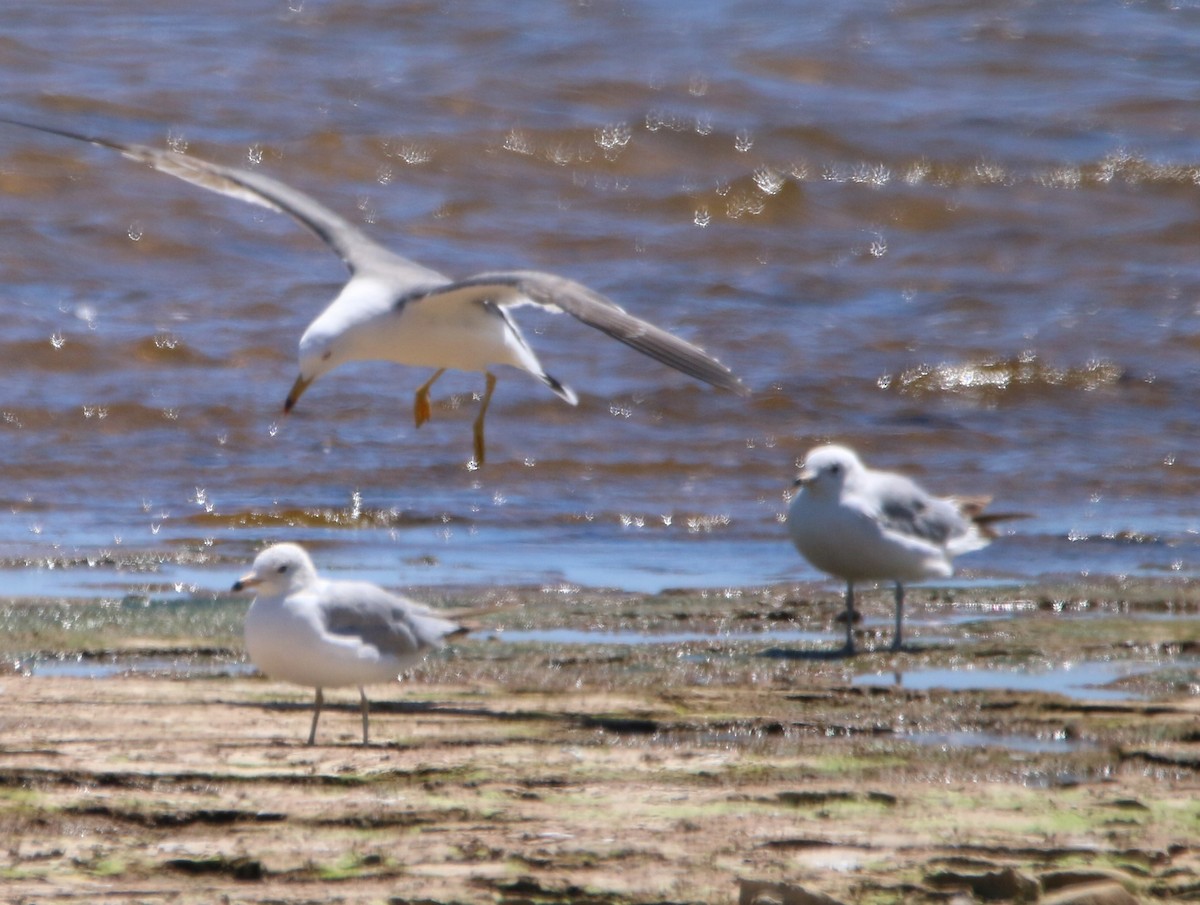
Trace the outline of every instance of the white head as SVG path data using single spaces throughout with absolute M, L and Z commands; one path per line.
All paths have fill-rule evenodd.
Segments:
M 322 323 L 322 317 L 310 325 L 301 338 L 299 345 L 299 374 L 287 396 L 284 406 L 285 414 L 290 412 L 309 385 L 319 377 L 346 362 L 349 358 L 342 349 L 346 335 L 345 331 L 334 330 Z
M 795 484 L 803 491 L 815 494 L 838 494 L 848 480 L 864 471 L 864 466 L 854 451 L 846 447 L 837 445 L 826 445 L 809 450 Z
M 238 580 L 233 586 L 234 591 L 253 589 L 265 594 L 278 595 L 303 588 L 315 580 L 317 576 L 315 568 L 306 551 L 296 544 L 284 543 L 269 547 L 258 554 L 249 573 Z
M 377 342 L 381 316 L 385 317 L 394 309 L 395 291 L 385 283 L 357 276 L 349 281 L 341 292 L 306 329 L 300 339 L 298 353 L 300 373 L 285 401 L 284 412 L 289 412 L 309 385 L 319 377 L 345 363 L 371 357 L 372 340 Z

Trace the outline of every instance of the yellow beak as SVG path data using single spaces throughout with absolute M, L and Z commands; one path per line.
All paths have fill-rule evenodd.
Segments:
M 288 394 L 284 404 L 284 414 L 289 413 L 312 382 L 313 378 L 306 378 L 302 375 L 297 378 Z
M 248 590 L 261 582 L 252 572 L 237 580 L 232 587 L 232 591 L 239 591 Z

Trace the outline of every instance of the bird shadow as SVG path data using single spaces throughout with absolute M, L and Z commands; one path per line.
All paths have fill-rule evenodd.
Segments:
M 429 715 L 494 720 L 504 722 L 555 722 L 575 728 L 595 729 L 599 728 L 628 733 L 652 733 L 661 728 L 656 720 L 633 717 L 612 716 L 570 711 L 515 710 L 509 711 L 494 710 L 486 707 L 464 707 L 431 702 L 391 701 L 374 701 L 370 702 L 370 715 Z M 312 712 L 312 702 L 285 701 L 263 702 L 231 701 L 227 705 L 277 713 Z M 358 701 L 332 702 L 325 700 L 322 709 L 323 714 L 332 711 L 353 714 L 361 712 Z

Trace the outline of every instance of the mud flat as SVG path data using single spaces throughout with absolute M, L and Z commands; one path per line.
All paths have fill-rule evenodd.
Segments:
M 330 692 L 316 747 L 305 747 L 312 693 L 265 680 L 242 663 L 238 629 L 246 601 L 7 602 L 0 608 L 8 672 L 0 677 L 0 899 L 6 902 L 741 903 L 1200 900 L 1200 586 L 1160 582 L 912 592 L 910 647 L 891 653 L 888 594 L 866 595 L 860 632 L 865 654 L 836 657 L 838 599 L 824 588 L 783 587 L 637 596 L 552 588 L 441 592 L 436 605 L 475 612 L 481 631 L 434 658 L 400 686 L 373 688 L 372 745 L 360 746 L 356 692 Z

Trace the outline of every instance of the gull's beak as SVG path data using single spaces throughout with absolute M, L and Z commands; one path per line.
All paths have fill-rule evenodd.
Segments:
M 253 573 L 249 573 L 236 581 L 232 587 L 232 591 L 241 591 L 250 589 L 260 583 L 260 579 Z
M 799 489 L 809 483 L 815 476 L 811 471 L 803 467 L 798 476 L 792 486 Z
M 301 374 L 294 383 L 284 403 L 284 414 L 289 413 L 315 378 L 306 378 Z

